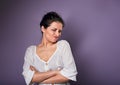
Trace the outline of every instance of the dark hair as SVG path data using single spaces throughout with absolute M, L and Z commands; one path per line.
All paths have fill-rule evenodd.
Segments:
M 55 12 L 51 11 L 53 12 L 48 12 L 48 13 L 44 15 L 40 23 L 40 27 L 43 26 L 45 27 L 43 28 L 45 28 L 49 27 L 52 22 L 60 22 L 63 26 L 64 28 L 64 22 L 60 15 Z

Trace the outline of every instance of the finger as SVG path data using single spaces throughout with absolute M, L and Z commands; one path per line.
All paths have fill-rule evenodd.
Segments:
M 30 66 L 30 69 L 33 71 L 36 69 L 32 66 Z

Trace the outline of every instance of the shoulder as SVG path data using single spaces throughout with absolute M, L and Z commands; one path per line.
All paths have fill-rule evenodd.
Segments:
M 31 45 L 29 46 L 28 46 L 26 50 L 29 51 L 35 49 L 36 46 L 35 45 Z
M 25 54 L 25 60 L 30 60 L 31 62 L 34 56 L 35 49 L 35 45 L 30 45 L 32 46 L 28 46 L 26 49 Z
M 58 43 L 63 44 L 68 44 L 70 43 L 66 40 L 59 40 Z
M 65 45 L 69 46 L 69 42 L 66 40 L 59 40 L 58 43 L 58 45 L 63 46 L 67 46 Z

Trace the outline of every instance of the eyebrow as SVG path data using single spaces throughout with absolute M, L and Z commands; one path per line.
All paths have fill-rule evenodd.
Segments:
M 55 27 L 50 27 L 53 29 L 58 29 Z M 62 30 L 61 28 L 60 30 Z

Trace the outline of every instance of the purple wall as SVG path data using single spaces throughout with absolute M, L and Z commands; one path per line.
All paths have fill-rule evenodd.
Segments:
M 0 4 L 1 11 L 0 14 L 0 69 L 0 85 L 25 85 L 25 83 L 23 78 L 21 74 L 22 72 L 22 68 L 24 55 L 26 48 L 30 45 L 39 43 L 41 36 L 39 27 L 39 23 L 43 15 L 44 14 L 49 11 L 57 11 L 64 18 L 66 25 L 63 34 L 62 39 L 65 39 L 69 41 L 71 45 L 76 63 L 78 71 L 77 82 L 72 82 L 71 81 L 72 85 L 120 85 L 120 1 L 118 0 L 27 0 L 9 0 L 3 0 Z

